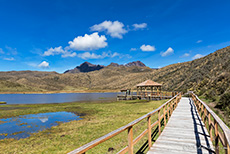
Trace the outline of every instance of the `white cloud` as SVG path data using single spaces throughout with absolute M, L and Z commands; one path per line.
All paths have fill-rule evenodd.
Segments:
M 46 51 L 44 52 L 44 56 L 56 55 L 63 54 L 64 54 L 65 51 L 61 48 L 63 47 L 61 46 L 53 48 L 52 47 Z
M 38 67 L 43 68 L 49 68 L 49 63 L 45 61 L 44 61 L 38 65 Z
M 45 51 L 43 55 L 46 56 L 57 55 L 61 54 L 63 58 L 70 57 L 75 57 L 76 55 L 76 53 L 71 51 L 64 50 L 61 45 L 60 47 L 59 45 L 59 47 L 52 48 L 52 47 L 46 51 Z
M 147 45 L 143 44 L 145 45 L 143 45 L 139 48 L 143 51 L 155 51 L 156 50 L 155 46 Z
M 12 57 L 8 58 L 4 58 L 4 60 L 10 61 L 14 61 L 15 59 Z
M 136 51 L 138 49 L 134 48 L 131 48 L 130 51 Z
M 62 56 L 63 58 L 70 57 L 75 57 L 77 55 L 76 52 L 65 52 Z
M 197 54 L 193 57 L 192 58 L 193 60 L 196 59 L 204 57 L 204 55 L 198 54 Z
M 4 54 L 5 53 L 1 47 L 0 50 L 0 54 Z
M 116 52 L 112 53 L 111 52 L 110 50 L 109 52 L 105 53 L 107 52 L 103 52 L 101 55 L 93 53 L 87 52 L 80 54 L 77 55 L 78 57 L 86 60 L 87 59 L 102 59 L 108 57 L 112 58 L 118 56 L 120 56 L 120 54 Z
M 98 55 L 94 53 L 84 52 L 86 53 L 78 54 L 77 56 L 82 59 L 97 59 L 101 58 L 101 55 Z
M 99 32 L 96 32 L 90 35 L 86 34 L 82 37 L 83 36 L 79 36 L 72 41 L 69 41 L 69 48 L 75 50 L 87 51 L 88 50 L 94 50 L 106 47 L 108 45 L 106 41 L 107 40 L 105 36 L 103 35 L 99 36 L 98 33 Z
M 124 24 L 121 22 L 117 21 L 111 22 L 113 21 L 105 21 L 99 24 L 96 24 L 91 27 L 90 26 L 91 31 L 100 31 L 98 32 L 104 31 L 109 35 L 112 37 L 122 39 L 124 34 L 128 32 L 125 28 L 124 30 Z
M 199 43 L 203 42 L 203 40 L 199 40 L 195 43 Z
M 140 24 L 135 24 L 131 25 L 134 27 L 134 30 L 143 29 L 147 27 L 147 24 L 146 23 L 142 23 Z
M 120 54 L 116 52 L 112 53 L 111 51 L 107 52 L 103 52 L 102 54 L 98 54 L 87 52 L 85 52 L 81 54 L 77 54 L 78 57 L 85 60 L 88 59 L 102 59 L 107 57 L 110 58 L 118 57 L 121 58 L 125 57 L 126 58 L 131 58 L 131 56 L 127 54 L 123 55 L 124 54 Z
M 167 56 L 168 56 L 174 53 L 174 51 L 170 46 L 165 52 L 161 52 L 161 56 L 164 56 L 162 57 Z
M 186 53 L 181 56 L 182 58 L 185 57 L 189 57 L 191 55 L 188 53 Z

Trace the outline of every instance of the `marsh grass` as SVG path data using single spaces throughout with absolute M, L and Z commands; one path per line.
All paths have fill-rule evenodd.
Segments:
M 60 123 L 60 125 L 33 134 L 28 138 L 18 140 L 14 139 L 8 139 L 0 140 L 1 153 L 66 153 L 71 151 L 110 132 L 121 127 L 155 109 L 165 102 L 166 100 L 146 102 L 147 101 L 134 101 L 105 102 L 82 102 L 70 103 L 50 104 L 28 105 L 5 105 L 0 107 L 0 118 L 6 118 L 20 115 L 42 113 L 49 112 L 66 111 L 76 113 L 77 115 L 81 115 L 82 120 L 65 123 Z M 115 153 L 119 151 L 127 145 L 127 131 L 122 133 L 90 150 L 88 153 Z M 134 138 L 138 136 L 147 126 L 147 121 L 144 120 L 134 127 Z M 144 139 L 134 146 L 134 150 L 137 151 L 146 139 L 146 135 Z M 157 115 L 153 115 L 152 121 L 157 120 Z M 114 149 L 112 152 L 108 152 L 108 148 Z

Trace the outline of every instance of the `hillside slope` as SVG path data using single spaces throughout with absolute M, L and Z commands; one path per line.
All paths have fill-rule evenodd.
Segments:
M 162 83 L 165 90 L 183 91 L 194 90 L 200 95 L 205 95 L 210 96 L 221 95 L 230 90 L 229 88 L 230 78 L 230 47 L 226 47 L 199 59 L 188 62 L 170 65 L 156 70 L 151 69 L 147 67 L 132 66 L 128 67 L 124 66 L 110 65 L 102 69 L 86 73 L 74 73 L 76 74 L 69 73 L 61 74 L 54 72 L 23 71 L 0 72 L 0 92 L 4 92 L 43 91 L 68 91 L 92 89 L 117 89 L 130 87 L 135 89 L 135 85 L 147 79 L 151 79 L 157 82 Z

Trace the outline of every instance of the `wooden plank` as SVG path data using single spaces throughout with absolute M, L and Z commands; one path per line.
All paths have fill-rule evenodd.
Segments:
M 212 122 L 211 119 L 211 115 L 212 114 L 208 113 L 208 117 L 209 127 L 209 133 L 211 141 L 213 141 L 212 132 L 212 124 L 211 126 Z
M 204 105 L 204 106 L 211 115 L 215 120 L 218 124 L 220 128 L 221 128 L 224 133 L 224 135 L 226 138 L 228 146 L 230 146 L 230 131 L 228 127 L 215 113 L 201 100 L 193 93 L 192 93 L 197 100 L 202 104 Z
M 117 129 L 99 138 L 84 145 L 68 153 L 69 154 L 83 153 L 103 142 L 117 135 L 126 130 L 132 126 L 133 126 L 141 121 L 154 114 L 159 110 L 169 103 L 177 97 L 177 95 L 175 96 L 159 107 L 151 112 L 150 112 L 147 114 L 133 121 L 128 124 Z
M 218 142 L 219 144 L 219 139 L 218 126 L 217 121 L 214 121 L 215 130 L 214 128 L 215 134 L 215 150 L 216 154 L 219 154 L 219 146 Z
M 163 110 L 163 116 L 164 122 L 164 126 L 166 126 L 166 119 L 165 114 L 166 116 L 165 107 L 164 105 Z
M 148 132 L 148 129 L 147 129 L 144 131 L 137 137 L 136 138 L 133 142 L 134 146 L 140 139 L 141 141 L 142 137 L 144 137 L 144 134 L 145 136 Z
M 218 132 L 219 139 L 221 143 L 223 146 L 224 147 L 225 146 L 225 142 L 223 134 L 220 132 Z
M 177 107 L 174 111 L 169 120 L 166 126 L 161 134 L 148 152 L 147 154 L 162 154 L 166 153 L 175 154 L 184 154 L 205 153 L 209 153 L 208 146 L 209 146 L 210 150 L 214 150 L 213 147 L 212 143 L 208 135 L 207 136 L 208 132 L 203 123 L 199 120 L 200 118 L 201 117 L 197 114 L 197 110 L 195 109 L 195 105 L 191 106 L 189 102 L 188 98 L 182 98 Z M 200 152 L 197 151 L 198 148 L 200 148 L 199 144 L 203 145 L 201 147 L 207 147 L 207 149 L 203 148 L 201 148 Z
M 129 129 L 128 127 L 128 152 L 129 154 L 133 154 L 133 128 L 132 125 Z
M 159 135 L 161 134 L 161 119 L 160 110 L 158 110 L 158 123 Z
M 148 141 L 149 149 L 150 149 L 152 145 L 152 143 L 151 139 L 152 141 L 151 136 L 151 117 L 148 117 L 148 126 L 147 124 L 148 132 Z

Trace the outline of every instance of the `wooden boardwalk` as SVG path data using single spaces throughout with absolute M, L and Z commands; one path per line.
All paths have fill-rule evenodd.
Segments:
M 161 134 L 157 140 L 150 149 L 147 154 L 170 154 L 195 154 L 195 153 L 199 154 L 214 153 L 214 151 L 212 143 L 208 132 L 204 125 L 192 100 L 188 98 L 182 97 L 177 107 L 173 112 L 172 116 L 170 117 L 169 121 Z

